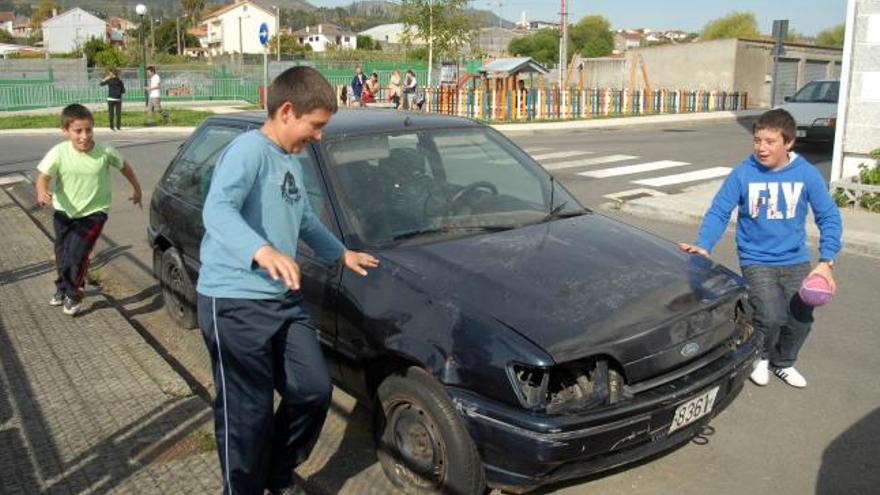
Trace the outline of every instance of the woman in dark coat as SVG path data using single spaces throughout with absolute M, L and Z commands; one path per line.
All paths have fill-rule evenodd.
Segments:
M 121 130 L 122 96 L 125 92 L 124 84 L 118 76 L 118 72 L 116 68 L 110 68 L 105 78 L 100 83 L 101 86 L 108 86 L 108 94 L 107 98 L 109 118 L 109 125 L 111 130 Z M 115 118 L 115 128 L 114 125 L 114 116 Z

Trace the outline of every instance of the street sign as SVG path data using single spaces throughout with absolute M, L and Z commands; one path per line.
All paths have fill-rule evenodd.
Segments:
M 269 28 L 268 23 L 264 22 L 260 24 L 259 33 L 259 37 L 260 43 L 264 46 L 268 44 L 269 40 Z

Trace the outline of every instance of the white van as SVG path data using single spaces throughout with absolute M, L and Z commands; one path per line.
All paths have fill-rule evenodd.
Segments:
M 801 142 L 833 142 L 835 133 L 839 91 L 839 80 L 815 80 L 809 82 L 793 95 L 785 98 L 785 103 L 777 108 L 786 109 L 794 118 L 797 125 L 796 139 Z

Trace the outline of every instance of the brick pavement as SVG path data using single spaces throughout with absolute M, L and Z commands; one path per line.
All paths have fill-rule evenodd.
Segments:
M 210 446 L 210 411 L 204 401 L 188 392 L 189 388 L 116 310 L 98 293 L 88 296 L 83 313 L 73 319 L 47 304 L 53 289 L 52 244 L 5 192 L 0 191 L 0 308 L 0 447 L 0 493 L 219 493 L 220 483 L 216 455 Z

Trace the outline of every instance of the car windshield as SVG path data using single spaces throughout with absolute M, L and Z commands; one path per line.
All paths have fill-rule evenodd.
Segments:
M 325 142 L 325 148 L 329 161 L 330 177 L 345 216 L 359 242 L 368 246 L 387 246 L 401 243 L 507 229 L 583 213 L 583 207 L 527 155 L 495 131 L 483 128 L 425 130 L 343 138 Z
M 793 102 L 808 103 L 838 103 L 839 81 L 813 81 L 808 83 L 795 94 L 789 101 Z

